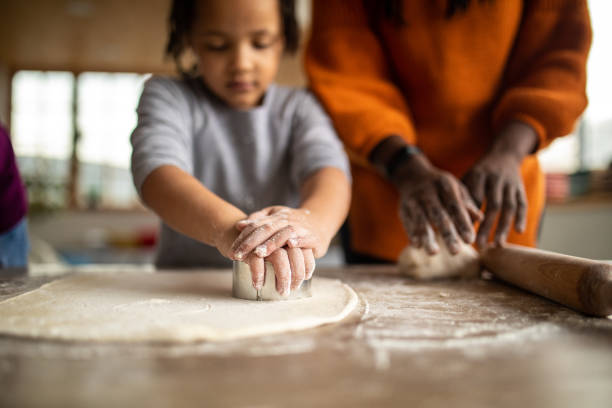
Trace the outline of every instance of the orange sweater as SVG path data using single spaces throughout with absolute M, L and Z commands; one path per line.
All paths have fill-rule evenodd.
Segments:
M 586 81 L 585 66 L 591 39 L 590 21 L 585 0 L 512 0 L 472 1 L 467 11 L 448 19 L 444 15 L 447 0 L 403 0 L 405 24 L 401 25 L 366 12 L 367 4 L 382 0 L 314 0 L 312 32 L 306 53 L 305 63 L 311 86 L 331 116 L 351 158 L 353 173 L 353 199 L 349 220 L 352 248 L 356 251 L 394 261 L 408 241 L 398 215 L 398 196 L 395 189 L 376 172 L 366 160 L 372 149 L 390 134 L 400 135 L 409 143 L 417 144 L 433 164 L 460 177 L 487 151 L 496 132 L 509 120 L 520 120 L 531 125 L 539 135 L 539 148 L 546 146 L 553 138 L 568 134 L 586 105 L 585 85 Z M 528 200 L 528 219 L 526 233 L 520 234 L 513 230 L 507 239 L 511 242 L 534 246 L 544 202 L 544 181 L 536 156 L 532 155 L 523 160 L 522 173 Z

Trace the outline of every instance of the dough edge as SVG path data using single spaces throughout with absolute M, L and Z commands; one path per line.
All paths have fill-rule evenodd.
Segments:
M 245 328 L 227 330 L 202 325 L 198 327 L 192 326 L 176 329 L 177 328 L 166 329 L 158 327 L 142 332 L 138 332 L 128 337 L 124 334 L 114 334 L 104 333 L 102 336 L 94 330 L 86 330 L 76 336 L 73 328 L 66 331 L 31 326 L 27 329 L 7 327 L 6 322 L 0 322 L 0 335 L 7 335 L 31 339 L 105 343 L 171 343 L 218 342 L 237 340 L 251 337 L 273 335 L 311 329 L 317 327 L 338 322 L 344 319 L 355 309 L 359 302 L 357 294 L 351 287 L 337 279 L 314 277 L 313 282 L 313 291 L 317 290 L 316 286 L 327 285 L 340 285 L 347 300 L 339 313 L 333 316 L 318 317 L 308 316 L 259 326 L 255 325 Z M 0 316 L 4 315 L 2 311 L 3 306 L 16 302 L 21 302 L 31 296 L 35 296 L 42 291 L 47 290 L 63 283 L 66 279 L 77 278 L 82 278 L 88 275 L 97 276 L 120 275 L 120 273 L 86 273 L 67 276 L 44 284 L 38 288 L 4 300 L 0 301 Z M 303 300 L 279 301 L 279 303 L 298 302 Z M 126 275 L 139 274 L 141 272 L 125 272 Z M 156 274 L 142 273 L 143 278 Z M 278 303 L 272 302 L 245 301 L 261 303 Z M 183 272 L 188 275 L 194 272 Z M 231 272 L 227 272 L 227 276 L 231 276 Z M 206 274 L 220 272 L 205 272 Z M 227 289 L 231 293 L 231 286 Z

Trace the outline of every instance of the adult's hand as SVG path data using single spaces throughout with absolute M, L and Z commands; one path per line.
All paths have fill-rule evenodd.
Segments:
M 538 141 L 536 131 L 524 122 L 512 121 L 498 134 L 490 151 L 465 175 L 463 179 L 471 194 L 479 207 L 485 204 L 485 215 L 477 234 L 477 245 L 481 248 L 485 246 L 496 219 L 498 219 L 497 227 L 494 236 L 494 243 L 499 246 L 504 244 L 514 219 L 514 228 L 519 232 L 523 232 L 526 226 L 527 200 L 520 170 L 521 162 L 526 155 L 534 151 Z
M 479 227 L 476 241 L 478 247 L 483 248 L 486 243 L 497 218 L 498 222 L 494 237 L 494 243 L 502 246 L 505 242 L 513 220 L 515 229 L 519 232 L 523 232 L 526 225 L 527 200 L 524 187 L 520 173 L 520 162 L 513 155 L 491 153 L 484 156 L 466 175 L 464 179 L 466 185 L 479 206 L 485 203 L 485 213 L 484 218 Z
M 481 219 L 482 214 L 473 201 L 464 185 L 455 177 L 451 174 L 435 167 L 421 154 L 416 154 L 398 168 L 392 178 L 400 194 L 400 215 L 412 245 L 419 247 L 424 247 L 429 254 L 437 253 L 439 249 L 435 239 L 434 229 L 442 237 L 450 252 L 454 254 L 458 252 L 460 239 L 469 244 L 473 242 L 475 237 L 473 222 Z

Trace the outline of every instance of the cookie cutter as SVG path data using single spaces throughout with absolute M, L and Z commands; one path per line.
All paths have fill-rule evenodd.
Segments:
M 249 300 L 291 300 L 312 297 L 311 279 L 303 281 L 300 287 L 291 290 L 289 294 L 284 296 L 277 292 L 276 287 L 276 281 L 273 264 L 265 261 L 265 272 L 264 283 L 261 290 L 256 290 L 252 284 L 251 269 L 247 263 L 240 261 L 233 261 L 232 282 L 232 295 L 237 298 Z

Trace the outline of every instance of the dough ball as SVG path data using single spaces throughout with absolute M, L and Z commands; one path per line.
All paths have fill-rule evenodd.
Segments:
M 416 248 L 412 246 L 407 246 L 402 252 L 398 261 L 400 272 L 417 280 L 427 280 L 443 278 L 474 278 L 478 277 L 481 269 L 477 251 L 471 246 L 461 242 L 459 253 L 452 255 L 445 244 L 438 235 L 436 238 L 441 251 L 434 255 L 429 255 L 424 248 Z

